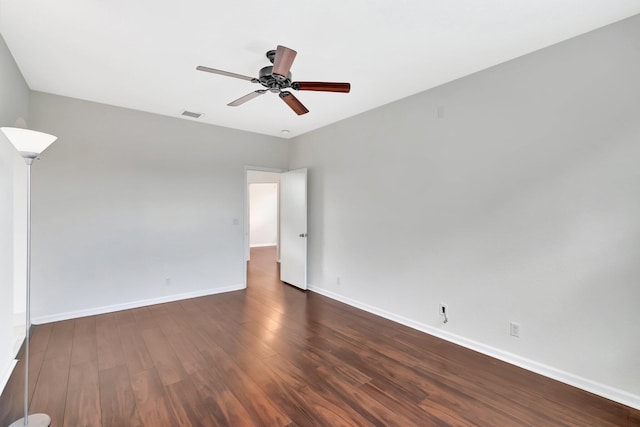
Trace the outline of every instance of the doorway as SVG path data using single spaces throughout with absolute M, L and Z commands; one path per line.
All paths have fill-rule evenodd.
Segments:
M 246 267 L 251 260 L 253 251 L 254 256 L 258 255 L 261 263 L 269 263 L 275 267 L 279 261 L 280 232 L 279 227 L 279 195 L 280 173 L 286 170 L 279 169 L 245 166 L 245 217 L 244 244 Z M 245 267 L 245 285 L 247 284 L 246 271 Z
M 280 271 L 280 277 L 282 281 L 303 290 L 307 290 L 307 169 L 300 169 L 289 171 L 257 167 L 245 166 L 245 194 L 244 245 L 245 257 L 244 282 L 247 287 L 247 268 L 253 256 L 253 252 L 260 253 L 261 263 L 266 262 L 265 255 L 272 254 L 268 261 Z

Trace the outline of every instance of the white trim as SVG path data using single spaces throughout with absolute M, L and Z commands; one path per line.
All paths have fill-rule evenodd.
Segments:
M 4 371 L 0 371 L 2 375 L 0 378 L 0 394 L 2 394 L 7 383 L 17 363 L 17 360 L 13 359 L 11 359 L 7 364 L 3 370 Z
M 640 409 L 640 396 L 584 378 L 562 370 L 543 364 L 497 348 L 444 331 L 440 329 L 384 310 L 319 287 L 309 285 L 308 289 L 322 295 L 387 319 L 473 350 L 525 369 L 609 399 L 636 409 Z
M 251 248 L 264 247 L 274 247 L 278 246 L 274 243 L 268 243 L 264 244 L 256 244 L 250 245 Z
M 118 304 L 55 314 L 37 317 L 33 318 L 33 324 L 40 324 L 89 316 L 113 312 L 135 308 L 187 299 L 216 294 L 240 290 L 247 287 L 239 283 L 238 285 L 216 288 L 159 297 Z

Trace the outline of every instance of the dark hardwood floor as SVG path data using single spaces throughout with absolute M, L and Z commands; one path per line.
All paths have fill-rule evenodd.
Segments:
M 328 299 L 312 292 L 303 292 L 279 282 L 273 247 L 252 250 L 247 290 L 36 326 L 31 343 L 31 411 L 49 413 L 53 427 L 206 426 L 431 426 L 640 426 L 640 412 Z M 0 426 L 5 426 L 21 416 L 23 391 L 22 366 L 20 362 L 0 399 Z

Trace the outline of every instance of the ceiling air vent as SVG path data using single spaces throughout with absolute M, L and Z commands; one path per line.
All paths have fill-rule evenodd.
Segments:
M 185 111 L 182 112 L 182 115 L 185 116 L 193 118 L 199 118 L 203 115 L 202 113 L 198 113 L 185 110 Z

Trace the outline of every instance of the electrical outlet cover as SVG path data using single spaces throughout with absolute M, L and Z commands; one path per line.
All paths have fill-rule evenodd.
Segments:
M 520 324 L 514 322 L 510 322 L 510 335 L 514 337 L 519 338 L 520 336 Z

